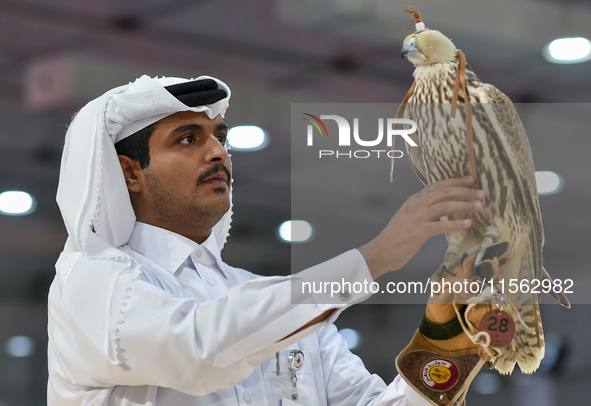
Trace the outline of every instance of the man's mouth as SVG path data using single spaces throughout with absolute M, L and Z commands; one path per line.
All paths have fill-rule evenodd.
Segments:
M 222 165 L 210 168 L 206 173 L 202 173 L 197 182 L 197 186 L 204 184 L 215 186 L 229 186 L 231 174 L 230 174 L 229 170 Z
M 226 186 L 228 183 L 227 179 L 225 174 L 221 173 L 212 176 L 203 181 L 204 184 L 215 185 L 219 185 Z

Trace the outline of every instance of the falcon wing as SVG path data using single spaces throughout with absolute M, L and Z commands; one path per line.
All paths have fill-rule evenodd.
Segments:
M 485 84 L 483 87 L 484 103 L 492 103 L 492 109 L 487 109 L 488 116 L 495 125 L 499 139 L 508 155 L 522 196 L 528 216 L 528 220 L 532 221 L 532 232 L 535 232 L 540 252 L 544 244 L 544 233 L 538 199 L 533 158 L 525 130 L 517 112 L 510 99 L 493 85 Z M 495 106 L 499 104 L 505 104 L 501 107 Z M 537 270 L 541 272 L 541 267 Z
M 527 136 L 522 123 L 510 99 L 495 87 L 487 83 L 483 88 L 483 95 L 481 99 L 484 108 L 495 129 L 499 141 L 507 157 L 507 162 L 511 167 L 514 179 L 513 199 L 515 200 L 515 207 L 519 209 L 519 214 L 531 228 L 530 237 L 531 258 L 533 269 L 528 269 L 530 279 L 542 279 L 541 252 L 544 242 L 544 234 L 536 188 L 534 164 Z
M 510 99 L 493 85 L 483 84 L 482 97 L 483 106 L 497 133 L 497 138 L 501 144 L 506 154 L 514 176 L 515 188 L 513 195 L 516 206 L 523 208 L 520 212 L 524 221 L 530 225 L 530 244 L 527 263 L 528 267 L 526 275 L 529 279 L 551 279 L 542 267 L 541 254 L 545 239 L 538 198 L 533 159 L 528 139 L 525 130 L 517 112 Z M 568 300 L 563 294 L 555 294 L 551 289 L 551 294 L 560 304 L 570 307 Z

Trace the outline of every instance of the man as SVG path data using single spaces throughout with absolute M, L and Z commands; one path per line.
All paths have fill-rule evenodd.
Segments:
M 366 299 L 370 294 L 350 292 L 333 301 L 325 294 L 310 294 L 298 304 L 291 304 L 291 284 L 322 280 L 371 281 L 389 271 L 401 268 L 432 235 L 469 228 L 470 221 L 436 222 L 441 216 L 481 210 L 484 192 L 469 188 L 472 179 L 453 179 L 439 182 L 410 197 L 378 236 L 365 245 L 290 277 L 261 277 L 223 263 L 219 255 L 228 234 L 231 212 L 231 166 L 226 147 L 227 127 L 223 121 L 231 90 L 221 81 L 205 76 L 193 81 L 175 78 L 154 79 L 144 76 L 132 83 L 112 90 L 85 106 L 76 116 L 67 132 L 57 198 L 70 237 L 56 265 L 57 274 L 49 293 L 49 366 L 48 405 L 289 405 L 428 404 L 398 376 L 388 388 L 378 376 L 368 374 L 360 360 L 349 352 L 332 323 L 345 308 Z

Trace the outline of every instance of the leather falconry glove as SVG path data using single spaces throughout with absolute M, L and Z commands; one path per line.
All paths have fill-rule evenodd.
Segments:
M 489 324 L 489 318 L 500 320 L 492 304 L 473 304 L 466 306 L 477 293 L 466 292 L 464 281 L 485 288 L 490 284 L 490 280 L 483 280 L 480 276 L 474 277 L 474 265 L 477 251 L 455 263 L 443 277 L 452 287 L 455 281 L 463 285 L 461 294 L 449 289 L 429 299 L 422 323 L 409 344 L 396 358 L 396 367 L 403 379 L 418 393 L 432 404 L 436 406 L 465 404 L 465 398 L 471 383 L 485 363 L 493 366 L 497 355 L 494 346 L 499 338 L 512 340 L 515 329 L 513 319 L 503 333 L 497 334 L 484 328 L 480 329 L 481 319 L 485 319 L 482 324 Z M 508 244 L 505 242 L 489 247 L 481 264 L 487 262 L 488 276 L 496 282 L 500 276 L 499 264 L 504 262 L 508 249 Z M 493 325 L 492 330 L 499 331 Z

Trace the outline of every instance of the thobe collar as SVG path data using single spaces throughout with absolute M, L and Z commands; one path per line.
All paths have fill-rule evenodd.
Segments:
M 183 236 L 168 230 L 141 222 L 136 221 L 132 234 L 128 243 L 129 247 L 151 260 L 161 265 L 172 273 L 176 275 L 182 265 L 187 261 L 192 260 L 196 267 L 198 263 L 215 269 L 220 272 L 222 276 L 226 277 L 223 271 L 222 261 L 220 255 L 220 251 L 213 232 L 201 245 Z

